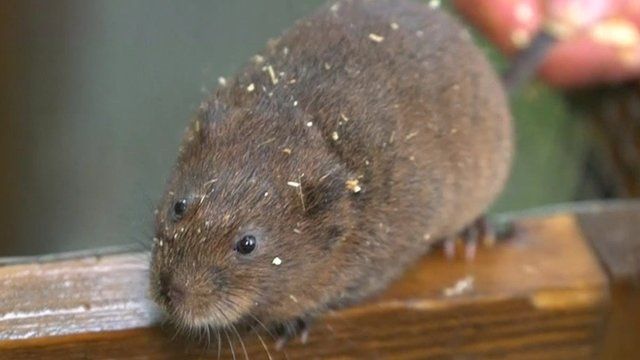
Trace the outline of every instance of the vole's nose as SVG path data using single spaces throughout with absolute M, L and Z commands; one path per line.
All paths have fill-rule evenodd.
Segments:
M 184 291 L 178 287 L 174 286 L 170 287 L 167 293 L 168 298 L 169 298 L 172 303 L 179 303 L 183 301 L 184 299 Z
M 160 293 L 162 297 L 166 299 L 170 302 L 174 304 L 179 303 L 183 301 L 185 297 L 185 293 L 184 289 L 180 285 L 175 283 L 172 278 L 168 273 L 163 273 L 160 277 Z

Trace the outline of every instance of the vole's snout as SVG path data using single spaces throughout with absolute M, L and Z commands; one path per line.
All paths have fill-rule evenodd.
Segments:
M 248 312 L 253 302 L 241 295 L 229 294 L 219 290 L 218 285 L 213 284 L 210 273 L 217 274 L 223 271 L 219 267 L 214 267 L 208 271 L 197 274 L 190 273 L 188 277 L 175 270 L 158 270 L 154 275 L 153 297 L 158 304 L 179 326 L 198 327 L 206 325 L 221 326 L 237 321 Z M 225 277 L 217 276 L 216 279 L 225 279 Z M 219 280 L 226 283 L 227 280 Z
M 162 298 L 168 302 L 174 305 L 178 304 L 184 301 L 185 297 L 185 291 L 183 287 L 175 283 L 170 275 L 166 273 L 160 275 L 159 293 Z

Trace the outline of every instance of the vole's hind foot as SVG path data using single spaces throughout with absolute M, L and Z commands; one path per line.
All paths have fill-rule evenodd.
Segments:
M 443 246 L 446 258 L 452 260 L 456 254 L 456 246 L 459 240 L 462 242 L 464 249 L 464 256 L 467 261 L 473 261 L 477 253 L 477 249 L 479 244 L 485 247 L 493 247 L 497 241 L 496 232 L 494 226 L 487 220 L 486 216 L 483 215 L 469 225 L 456 235 L 445 238 Z
M 275 346 L 278 351 L 282 350 L 286 344 L 297 337 L 299 337 L 301 343 L 306 343 L 308 338 L 310 320 L 303 318 L 297 318 L 297 319 L 280 324 L 275 327 L 277 337 Z

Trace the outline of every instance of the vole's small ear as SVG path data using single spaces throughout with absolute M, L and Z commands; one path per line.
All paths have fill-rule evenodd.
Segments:
M 338 202 L 345 194 L 343 183 L 337 175 L 331 175 L 317 179 L 308 179 L 301 184 L 305 207 L 305 215 L 309 217 L 314 217 L 323 213 L 332 208 L 332 204 Z

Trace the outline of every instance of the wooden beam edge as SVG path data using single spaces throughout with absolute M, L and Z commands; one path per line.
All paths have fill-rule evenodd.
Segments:
M 475 262 L 470 264 L 460 259 L 446 261 L 441 254 L 430 254 L 385 293 L 358 306 L 330 313 L 319 323 L 324 324 L 358 322 L 375 314 L 413 313 L 417 318 L 440 314 L 447 314 L 467 308 L 486 308 L 505 303 L 518 303 L 534 312 L 557 313 L 588 311 L 604 312 L 609 302 L 608 280 L 584 239 L 576 218 L 565 212 L 557 212 L 547 217 L 537 216 L 517 219 L 516 226 L 519 231 L 515 238 L 490 249 L 482 249 Z M 51 332 L 37 333 L 18 340 L 3 335 L 7 328 L 6 315 L 14 312 L 8 304 L 0 302 L 0 349 L 23 349 L 73 342 L 91 342 L 104 337 L 118 337 L 142 331 L 147 336 L 166 337 L 165 331 L 157 331 L 159 320 L 156 312 L 145 298 L 147 290 L 139 289 L 135 293 L 127 292 L 128 283 L 120 285 L 112 300 L 118 303 L 141 304 L 143 309 L 150 305 L 147 315 L 134 314 L 134 319 L 149 316 L 146 320 L 133 325 L 124 321 L 103 331 L 93 333 L 84 328 L 82 322 L 92 323 L 92 304 L 84 312 L 72 304 L 50 309 L 53 313 L 75 308 L 79 311 L 58 319 L 61 326 L 82 320 L 74 325 L 77 331 L 53 337 Z M 87 274 L 86 270 L 98 267 L 107 268 L 114 264 L 128 264 L 136 268 L 144 265 L 140 254 L 113 253 L 96 256 L 80 257 L 68 255 L 62 261 L 51 257 L 28 265 L 15 260 L 0 262 L 0 286 L 6 287 L 7 276 L 21 267 L 33 267 L 45 272 L 51 266 L 55 268 L 85 264 L 80 273 Z M 460 281 L 472 279 L 472 286 L 457 293 L 446 292 L 457 287 Z M 142 271 L 131 277 L 137 279 L 136 284 L 145 286 L 146 277 Z M 35 271 L 43 277 L 37 286 L 44 286 L 55 279 Z M 32 328 L 37 328 L 42 318 L 35 316 L 30 319 Z M 123 314 L 106 312 L 99 315 L 119 317 Z M 634 203 L 630 208 L 640 213 L 640 206 Z M 115 284 L 102 284 L 98 281 L 91 286 L 101 287 Z M 439 274 L 435 280 L 432 274 Z M 432 276 L 421 277 L 424 273 Z M 90 297 L 82 301 L 96 299 Z

